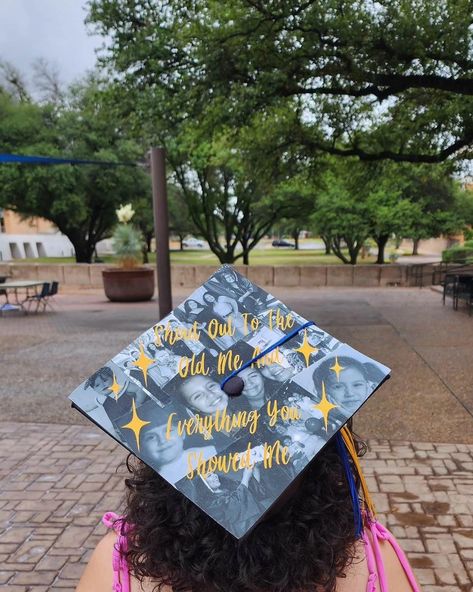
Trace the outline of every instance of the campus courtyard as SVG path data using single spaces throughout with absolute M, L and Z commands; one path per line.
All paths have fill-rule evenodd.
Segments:
M 428 288 L 271 288 L 272 292 L 294 309 L 338 338 L 392 368 L 392 376 L 356 415 L 355 430 L 370 446 L 363 462 L 381 521 L 392 530 L 409 557 L 421 586 L 429 592 L 472 590 L 473 583 L 473 390 L 471 384 L 473 361 L 473 321 L 464 310 L 454 311 L 450 302 L 442 306 L 441 294 Z M 119 511 L 122 503 L 125 451 L 68 405 L 67 395 L 84 379 L 158 319 L 157 302 L 122 304 L 105 302 L 102 290 L 71 290 L 58 296 L 55 313 L 0 319 L 1 400 L 0 441 L 0 592 L 40 592 L 53 589 L 73 591 L 92 549 L 105 532 L 99 518 L 108 510 Z M 190 294 L 181 288 L 173 294 L 176 305 Z

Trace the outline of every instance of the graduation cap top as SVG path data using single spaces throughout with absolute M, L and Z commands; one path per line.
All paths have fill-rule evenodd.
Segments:
M 144 333 L 79 386 L 70 396 L 73 405 L 130 451 L 141 459 L 237 538 L 244 536 L 264 515 L 333 436 L 340 438 L 345 424 L 389 374 L 390 369 L 336 339 L 228 266 L 223 266 L 171 313 Z

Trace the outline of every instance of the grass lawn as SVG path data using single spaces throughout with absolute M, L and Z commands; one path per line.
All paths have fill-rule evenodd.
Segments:
M 250 254 L 250 265 L 312 265 L 343 264 L 341 260 L 334 255 L 325 255 L 321 250 L 301 250 L 268 248 L 266 249 L 255 249 Z M 219 265 L 217 257 L 211 252 L 205 249 L 191 250 L 183 250 L 185 251 L 171 250 L 171 263 L 189 265 Z M 15 263 L 61 263 L 63 264 L 76 262 L 73 257 L 48 257 L 44 258 L 28 259 L 15 260 Z M 375 257 L 371 256 L 364 259 L 358 258 L 358 264 L 369 264 L 375 262 Z M 105 263 L 112 263 L 117 261 L 116 256 L 105 256 L 102 258 Z M 155 262 L 156 257 L 153 252 L 150 256 L 150 262 Z M 235 264 L 242 264 L 241 258 Z

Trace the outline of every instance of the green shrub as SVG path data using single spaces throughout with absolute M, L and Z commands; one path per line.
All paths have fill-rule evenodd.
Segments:
M 442 261 L 446 263 L 469 263 L 473 258 L 473 241 L 468 241 L 462 246 L 454 246 L 442 252 Z

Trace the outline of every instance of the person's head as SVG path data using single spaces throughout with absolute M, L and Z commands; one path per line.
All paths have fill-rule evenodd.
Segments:
M 124 420 L 120 421 L 121 433 L 127 442 L 131 450 L 139 450 L 144 459 L 157 470 L 176 460 L 183 454 L 185 439 L 185 435 L 177 433 L 177 418 L 183 416 L 184 412 L 179 406 L 163 407 L 150 400 L 136 408 L 137 416 L 144 422 L 139 433 L 139 447 L 137 444 L 135 432 L 126 426 L 130 422 Z M 175 413 L 174 418 L 168 430 L 168 421 L 170 413 Z M 131 420 L 132 414 L 127 417 Z
M 124 520 L 126 525 L 130 525 L 127 559 L 128 564 L 138 578 L 151 578 L 156 585 L 162 583 L 174 589 L 192 590 L 196 592 L 288 592 L 292 590 L 314 590 L 335 591 L 336 579 L 344 575 L 357 553 L 352 500 L 344 471 L 344 467 L 334 442 L 330 442 L 306 468 L 292 494 L 278 509 L 270 513 L 242 539 L 238 540 L 180 492 L 141 462 L 129 467 L 133 475 L 127 480 L 128 494 Z M 207 492 L 205 499 L 216 501 L 213 490 L 231 490 L 214 474 L 209 476 L 204 484 L 198 476 L 191 480 L 183 479 L 183 485 L 192 499 Z
M 325 338 L 326 334 L 321 331 L 312 328 L 311 330 L 307 332 L 307 335 L 309 344 L 315 347 Z
M 159 349 L 160 349 L 156 343 L 154 342 L 150 342 L 146 347 L 147 353 L 151 358 L 155 358 Z
M 369 380 L 367 368 L 364 364 L 353 358 L 346 356 L 337 356 L 324 360 L 320 366 L 314 370 L 313 377 L 314 385 L 319 393 L 321 389 L 321 382 L 324 381 L 328 397 L 351 413 L 354 413 L 360 405 L 365 400 L 369 393 Z M 334 369 L 338 359 L 338 365 L 342 368 L 337 373 Z
M 226 282 L 230 284 L 233 284 L 238 281 L 237 280 L 235 273 L 230 270 L 226 270 L 222 273 L 222 277 Z
M 258 368 L 249 366 L 249 367 L 239 371 L 238 375 L 244 382 L 244 387 L 242 393 L 250 402 L 264 398 L 265 392 L 265 386 L 263 377 Z
M 176 460 L 180 457 L 183 452 L 184 446 L 184 437 L 179 435 L 176 427 L 174 425 L 169 432 L 169 437 L 167 437 L 167 428 L 166 417 L 162 417 L 160 421 L 153 422 L 143 428 L 140 435 L 141 445 L 141 451 L 146 458 L 152 460 L 156 465 L 159 468 Z
M 296 371 L 290 366 L 285 366 L 281 364 L 277 363 L 273 363 L 266 365 L 266 364 L 261 367 L 261 372 L 263 376 L 271 380 L 278 382 L 284 382 L 290 379 Z
M 220 488 L 221 484 L 219 477 L 215 472 L 212 472 L 205 477 L 206 482 L 208 486 L 212 491 L 216 491 Z
M 205 292 L 203 295 L 203 299 L 206 304 L 212 305 L 216 302 L 216 298 L 215 297 L 212 293 L 208 292 Z
M 218 382 L 209 377 L 201 375 L 197 375 L 188 378 L 182 381 L 179 386 L 179 394 L 186 405 L 196 412 L 208 415 L 213 415 L 218 410 L 222 411 L 228 404 L 228 396 L 221 388 Z
M 109 396 L 113 393 L 110 389 L 113 383 L 113 372 L 111 368 L 104 366 L 97 371 L 86 380 L 85 387 L 88 388 L 92 388 L 97 394 L 105 396 Z
M 302 359 L 300 359 L 297 353 L 292 351 L 284 354 L 286 358 L 293 368 L 294 368 L 295 372 L 301 372 L 306 367 L 305 364 Z
M 170 351 L 165 348 L 163 348 L 158 352 L 157 357 L 158 363 L 161 364 L 167 365 L 172 363 L 173 359 L 173 355 Z
M 196 310 L 196 309 L 201 308 L 201 304 L 195 300 L 193 299 L 188 299 L 184 304 L 184 306 L 186 313 L 189 313 Z
M 280 440 L 282 446 L 289 447 L 293 442 L 292 438 L 290 436 L 286 435 L 287 436 L 283 436 Z

